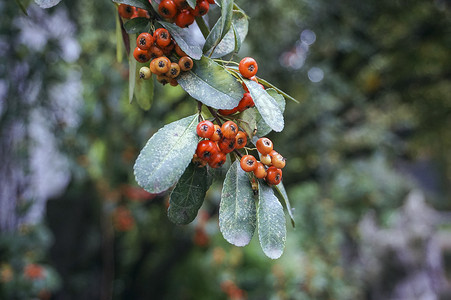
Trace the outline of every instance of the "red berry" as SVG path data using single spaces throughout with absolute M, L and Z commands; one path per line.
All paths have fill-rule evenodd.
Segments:
M 280 169 L 284 168 L 284 167 L 286 163 L 286 159 L 280 154 L 278 153 L 272 156 L 271 157 L 271 162 L 273 166 Z
M 178 63 L 182 71 L 188 71 L 192 69 L 193 67 L 193 61 L 190 57 L 186 56 L 184 56 L 179 59 Z
M 239 131 L 236 136 L 235 138 L 236 140 L 236 144 L 235 148 L 237 149 L 241 149 L 244 148 L 247 143 L 247 136 L 245 132 L 241 131 Z
M 226 161 L 226 154 L 222 152 L 219 152 L 211 156 L 210 161 L 207 163 L 213 168 L 218 168 L 222 166 Z
M 242 76 L 246 78 L 250 78 L 256 74 L 258 70 L 258 66 L 255 60 L 256 59 L 254 59 L 250 57 L 246 57 L 242 59 L 239 64 L 239 70 Z
M 214 132 L 214 125 L 211 121 L 207 120 L 205 120 L 198 123 L 196 130 L 199 137 L 210 139 Z
M 193 23 L 195 18 L 194 15 L 191 14 L 189 10 L 185 9 L 184 9 L 177 15 L 175 20 L 175 24 L 180 27 L 183 28 L 187 27 Z
M 222 137 L 221 127 L 218 125 L 214 125 L 214 132 L 210 139 L 213 141 L 219 141 Z
M 221 126 L 221 130 L 224 137 L 224 138 L 229 139 L 234 139 L 238 132 L 238 126 L 232 121 L 227 121 Z
M 263 163 L 259 162 L 257 162 L 257 168 L 253 171 L 255 176 L 259 179 L 262 179 L 266 177 L 267 176 L 267 172 L 265 167 Z
M 200 142 L 199 141 L 196 151 L 196 155 L 200 158 L 204 160 L 209 161 L 211 157 L 212 157 L 217 153 L 219 152 L 217 145 L 213 141 L 209 140 L 204 140 Z
M 218 112 L 219 113 L 222 115 L 230 115 L 236 113 L 238 111 L 238 107 L 236 107 L 232 109 L 219 109 Z
M 236 142 L 235 138 L 227 139 L 225 138 L 221 140 L 218 145 L 221 152 L 225 153 L 229 153 L 233 151 L 235 148 Z
M 240 161 L 240 165 L 242 169 L 246 172 L 250 172 L 254 171 L 257 167 L 258 166 L 257 161 L 255 157 L 251 155 L 244 155 L 241 159 Z
M 186 0 L 173 0 L 179 10 L 182 10 L 188 8 L 189 6 Z
M 118 12 L 121 17 L 125 19 L 130 19 L 133 15 L 135 12 L 135 8 L 129 5 L 124 4 L 120 4 L 118 8 Z
M 272 185 L 276 185 L 280 183 L 282 179 L 282 170 L 277 168 L 273 166 L 272 166 L 267 169 L 267 173 L 266 180 L 268 184 Z
M 145 50 L 149 50 L 153 44 L 154 43 L 154 39 L 152 35 L 150 33 L 144 32 L 137 37 L 137 45 L 140 49 Z
M 158 28 L 154 33 L 155 42 L 159 47 L 163 48 L 167 46 L 171 43 L 171 36 L 169 32 L 164 28 Z
M 250 94 L 248 92 L 244 94 L 242 99 L 240 101 L 237 107 L 240 112 L 241 112 L 247 109 L 255 106 L 254 102 Z
M 202 16 L 208 13 L 209 9 L 209 2 L 207 0 L 203 0 L 197 3 L 196 8 L 198 8 L 198 15 L 201 16 Z
M 258 152 L 259 152 L 263 155 L 269 154 L 273 149 L 273 144 L 271 140 L 267 138 L 263 137 L 264 138 L 260 138 L 257 142 L 256 145 Z
M 175 17 L 177 13 L 177 7 L 173 0 L 162 0 L 159 5 L 158 10 L 161 16 L 165 17 L 163 18 L 171 19 Z
M 138 47 L 136 47 L 133 52 L 134 58 L 139 62 L 144 63 L 150 60 L 151 57 L 149 52 L 147 50 L 143 50 Z

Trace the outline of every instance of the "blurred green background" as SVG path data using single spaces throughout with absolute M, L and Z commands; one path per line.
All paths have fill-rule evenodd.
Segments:
M 286 252 L 274 262 L 263 255 L 256 236 L 248 247 L 239 248 L 226 243 L 218 229 L 218 209 L 221 187 L 221 178 L 214 184 L 196 220 L 188 226 L 177 226 L 169 222 L 166 215 L 168 193 L 150 195 L 136 186 L 133 174 L 133 163 L 148 138 L 163 125 L 193 113 L 197 103 L 179 88 L 157 85 L 154 104 L 148 112 L 128 102 L 128 68 L 126 59 L 119 63 L 116 58 L 115 6 L 108 1 L 62 1 L 57 7 L 45 11 L 31 4 L 25 17 L 15 1 L 2 1 L 0 7 L 0 299 L 403 299 L 451 299 L 451 39 L 451 3 L 445 0 L 427 1 L 366 1 L 284 0 L 236 1 L 250 16 L 249 34 L 237 58 L 252 56 L 259 62 L 259 75 L 299 100 L 300 104 L 287 100 L 284 132 L 269 134 L 277 150 L 289 160 L 283 176 L 294 210 L 296 229 L 288 225 Z

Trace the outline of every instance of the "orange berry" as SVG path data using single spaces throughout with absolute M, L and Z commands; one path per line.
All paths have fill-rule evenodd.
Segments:
M 245 155 L 241 158 L 240 163 L 240 165 L 242 169 L 246 172 L 253 172 L 257 167 L 258 166 L 257 161 L 255 157 L 251 155 Z
M 257 168 L 253 171 L 255 176 L 259 179 L 262 179 L 266 177 L 267 176 L 267 172 L 265 167 L 263 163 L 259 162 L 257 162 Z
M 196 130 L 197 133 L 199 137 L 210 139 L 214 132 L 214 125 L 211 121 L 207 120 L 205 120 L 198 123 Z
M 221 127 L 221 131 L 225 139 L 234 139 L 237 134 L 239 130 L 238 127 L 235 122 L 231 121 L 226 121 Z
M 235 138 L 236 140 L 236 149 L 240 149 L 244 148 L 247 143 L 247 136 L 245 132 L 241 131 L 239 131 L 236 136 Z
M 273 149 L 273 144 L 271 140 L 265 137 L 262 138 L 261 138 L 257 141 L 256 145 L 258 152 L 259 152 L 263 155 L 269 154 Z
M 271 185 L 276 185 L 280 183 L 282 179 L 282 170 L 273 166 L 272 166 L 267 169 L 267 171 L 266 182 Z
M 256 60 L 250 57 L 246 57 L 242 59 L 239 64 L 239 70 L 242 76 L 246 78 L 250 78 L 256 74 L 258 70 L 258 66 Z

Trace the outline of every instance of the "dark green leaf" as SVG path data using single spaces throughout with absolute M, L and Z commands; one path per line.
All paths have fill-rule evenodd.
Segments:
M 159 23 L 168 30 L 179 46 L 187 55 L 196 60 L 201 59 L 202 55 L 202 50 L 199 44 L 198 45 L 192 37 L 191 31 L 186 28 L 181 28 L 178 26 L 171 23 L 160 21 Z
M 192 9 L 195 9 L 196 5 L 196 0 L 187 0 L 187 1 L 189 5 Z
M 129 102 L 132 103 L 133 99 L 134 91 L 136 80 L 136 68 L 137 62 L 134 57 L 133 55 L 133 51 L 130 51 L 129 56 Z M 136 46 L 136 34 L 131 34 L 129 35 L 130 49 L 134 49 Z
M 200 168 L 191 163 L 180 178 L 170 197 L 168 212 L 168 216 L 171 221 L 176 224 L 187 224 L 194 220 L 204 200 L 207 191 L 211 182 L 208 178 L 207 167 Z
M 219 212 L 219 224 L 220 230 L 226 240 L 230 243 L 240 247 L 248 244 L 251 240 L 256 227 L 256 206 L 252 188 L 247 175 L 239 165 L 238 159 L 232 165 L 226 175 L 222 191 Z
M 212 60 L 204 56 L 198 61 L 194 61 L 194 66 L 192 70 L 186 72 L 182 72 L 177 81 L 184 90 L 194 98 L 209 106 L 218 109 L 231 109 L 237 106 L 244 92 L 240 83 L 220 65 Z
M 150 24 L 149 19 L 142 17 L 138 17 L 130 20 L 124 23 L 124 28 L 128 34 L 136 33 L 146 32 L 150 29 Z
M 255 108 L 251 108 L 243 111 L 240 115 L 238 121 L 239 125 L 246 133 L 251 140 L 254 135 L 254 132 L 257 127 L 257 114 L 258 114 Z
M 28 2 L 25 6 L 24 3 L 23 4 L 21 0 L 20 0 L 15 0 L 15 1 L 25 15 L 28 16 L 27 9 L 26 11 L 28 4 Z
M 42 8 L 49 8 L 54 6 L 58 4 L 61 0 L 35 0 L 35 4 L 36 3 Z
M 280 257 L 284 250 L 286 238 L 286 229 L 285 218 L 282 206 L 275 195 L 273 189 L 261 181 L 259 187 L 259 201 L 257 213 L 258 230 L 259 240 L 264 253 L 271 259 L 276 259 Z
M 134 165 L 134 173 L 138 184 L 150 193 L 159 193 L 168 189 L 175 184 L 183 173 L 190 162 L 197 146 L 198 138 L 196 131 L 197 121 L 198 115 L 196 114 L 171 123 L 163 127 L 151 137 L 145 146 L 141 151 Z
M 272 129 L 266 123 L 263 119 L 259 112 L 257 114 L 256 118 L 257 122 L 257 131 L 256 135 L 260 137 L 262 137 L 268 134 Z M 285 105 L 286 105 L 284 97 L 279 94 L 273 89 L 267 89 L 266 92 L 275 99 L 281 112 L 283 113 L 285 109 Z
M 145 110 L 149 110 L 151 106 L 153 101 L 154 89 L 154 81 L 152 77 L 146 80 L 139 77 L 139 71 L 142 66 L 148 66 L 148 64 L 137 63 L 135 81 L 134 96 L 138 104 L 141 108 Z
M 264 85 L 268 87 L 273 88 L 275 90 L 284 97 L 289 99 L 297 103 L 299 103 L 299 101 L 294 98 L 278 88 L 272 84 L 265 80 L 259 77 L 258 76 L 258 81 Z
M 117 3 L 124 4 L 125 4 L 148 10 L 152 7 L 151 6 L 148 0 L 114 0 L 112 1 Z
M 295 223 L 293 214 L 293 210 L 291 207 L 289 199 L 283 184 L 282 182 L 275 186 L 275 188 L 279 193 L 283 199 L 285 203 L 287 210 L 291 220 L 292 226 L 295 227 Z
M 232 25 L 230 29 L 220 42 L 214 49 L 213 53 L 211 56 L 213 58 L 217 58 L 222 57 L 232 52 L 238 52 L 247 34 L 248 30 L 248 17 L 241 11 L 233 11 Z M 207 49 L 204 45 L 204 50 L 208 50 L 207 53 L 211 52 L 213 49 Z
M 245 79 L 244 81 L 254 101 L 255 105 L 266 124 L 274 131 L 279 132 L 283 130 L 284 126 L 284 122 L 283 115 L 279 108 L 276 100 L 272 97 L 261 87 L 256 82 L 249 80 Z

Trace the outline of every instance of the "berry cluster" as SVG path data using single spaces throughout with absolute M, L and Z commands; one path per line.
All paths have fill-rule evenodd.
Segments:
M 144 79 L 148 79 L 151 77 L 152 73 L 157 75 L 157 80 L 164 85 L 165 84 L 169 83 L 174 86 L 178 84 L 176 80 L 181 71 L 189 71 L 193 66 L 193 62 L 191 58 L 180 48 L 172 37 L 168 30 L 164 28 L 159 28 L 154 31 L 153 35 L 147 32 L 141 33 L 137 38 L 137 46 L 132 53 L 137 61 L 143 63 L 150 61 L 149 67 L 146 66 L 141 68 L 139 74 L 140 78 Z M 172 57 L 178 60 L 175 61 L 171 61 L 169 57 Z
M 257 63 L 254 58 L 249 57 L 245 57 L 240 61 L 239 66 L 239 71 L 241 75 L 245 78 L 249 79 L 258 83 L 256 76 L 257 70 L 258 72 L 258 67 Z M 247 109 L 255 106 L 254 102 L 245 84 L 243 82 L 243 87 L 245 91 L 243 97 L 235 108 L 222 110 L 222 109 L 218 110 L 219 113 L 223 115 L 229 115 L 233 114 L 237 112 L 241 112 Z M 261 87 L 264 88 L 264 86 L 260 84 Z
M 243 149 L 247 143 L 247 136 L 245 132 L 240 131 L 236 123 L 232 121 L 227 121 L 221 126 L 213 124 L 211 121 L 205 120 L 197 124 L 197 134 L 204 139 L 199 142 L 193 160 L 194 162 L 199 164 L 199 166 L 204 166 L 208 163 L 211 168 L 220 168 L 226 161 L 226 154 L 231 152 L 236 149 Z
M 118 7 L 118 12 L 121 17 L 125 19 L 131 19 L 139 17 L 150 18 L 149 13 L 144 9 L 139 8 L 132 6 L 124 4 L 120 4 Z
M 167 20 L 173 22 L 178 26 L 182 28 L 187 27 L 193 23 L 196 17 L 202 16 L 206 14 L 209 10 L 210 4 L 215 4 L 214 0 L 197 0 L 195 8 L 193 9 L 190 7 L 186 0 L 162 0 L 159 5 L 158 10 L 160 15 Z
M 265 137 L 259 139 L 256 144 L 257 150 L 260 154 L 260 162 L 252 155 L 245 155 L 241 157 L 240 165 L 243 170 L 247 172 L 253 172 L 256 177 L 260 179 L 265 179 L 268 184 L 272 185 L 276 185 L 280 183 L 282 179 L 282 170 L 286 163 L 286 159 L 280 154 L 273 149 L 273 144 L 271 140 Z

